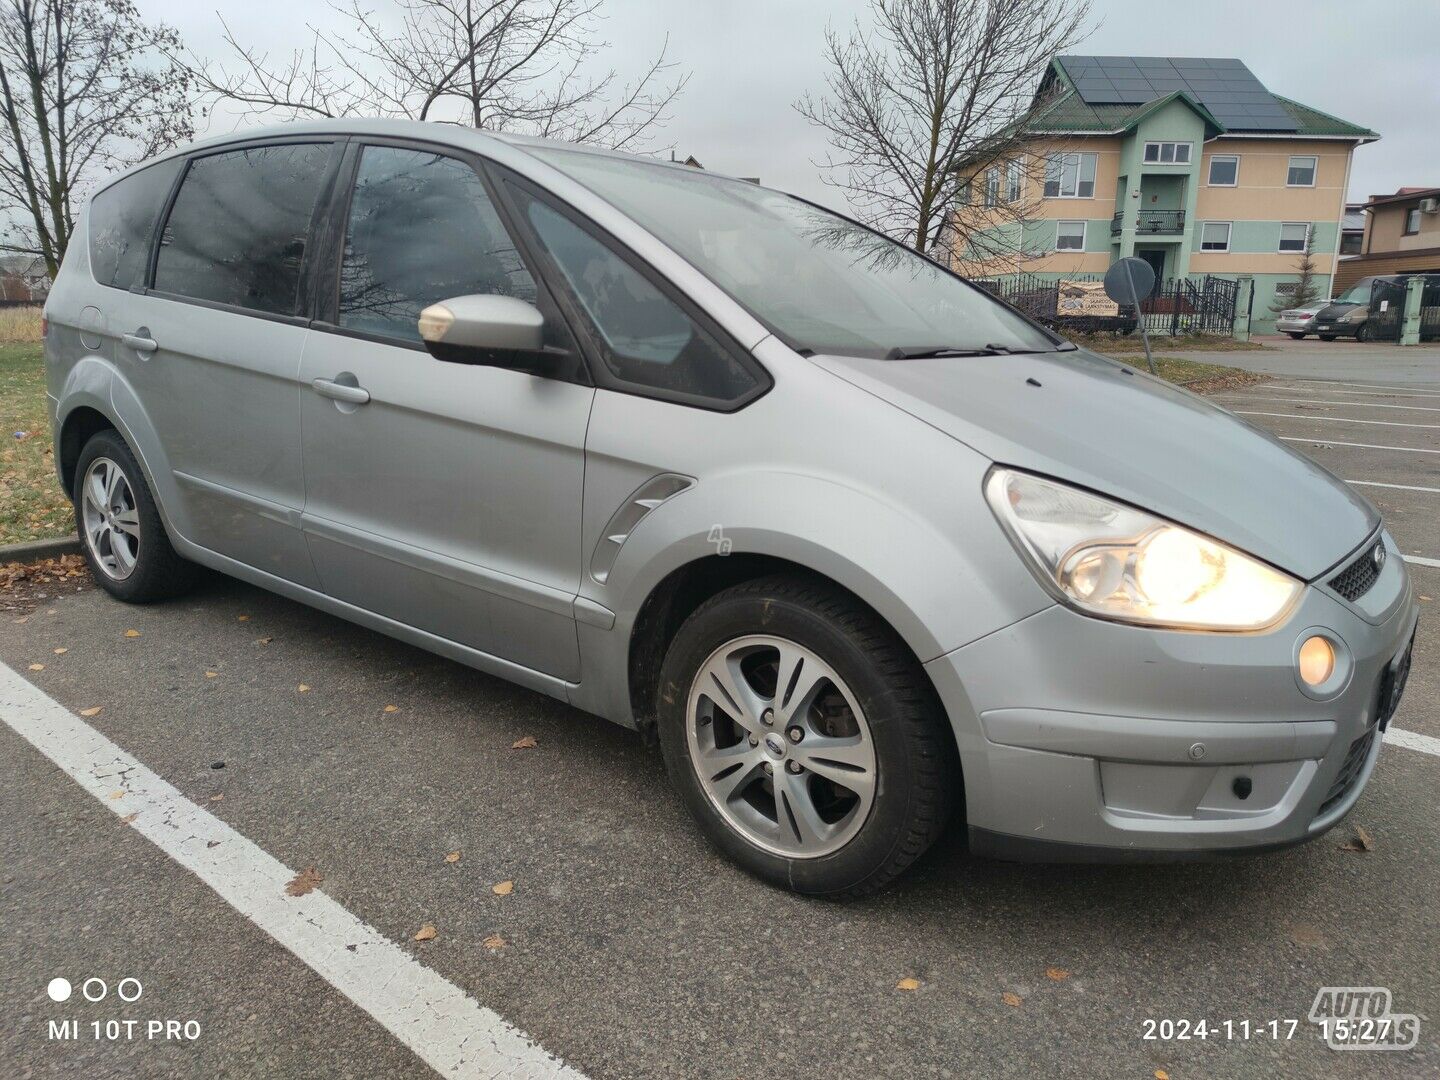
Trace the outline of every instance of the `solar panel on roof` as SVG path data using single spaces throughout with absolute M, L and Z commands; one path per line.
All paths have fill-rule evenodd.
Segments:
M 1083 101 L 1091 105 L 1110 104 L 1142 105 L 1176 91 L 1186 91 L 1229 129 L 1295 131 L 1300 126 L 1240 60 L 1234 58 L 1094 57 L 1064 56 L 1057 59 Z

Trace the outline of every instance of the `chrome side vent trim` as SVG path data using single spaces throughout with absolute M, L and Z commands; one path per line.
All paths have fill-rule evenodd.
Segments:
M 632 494 L 614 513 L 602 532 L 602 538 L 597 544 L 591 560 L 590 575 L 599 584 L 605 583 L 623 545 L 644 517 L 669 499 L 694 485 L 694 479 L 683 475 L 665 473 L 651 478 Z

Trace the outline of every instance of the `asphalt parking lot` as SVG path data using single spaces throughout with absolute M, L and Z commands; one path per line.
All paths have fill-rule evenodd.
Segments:
M 1358 807 L 1336 831 L 1297 850 L 1217 864 L 1150 867 L 1024 867 L 971 859 L 956 831 L 886 894 L 857 904 L 808 902 L 757 884 L 708 849 L 667 785 L 659 757 L 631 734 L 546 699 L 239 583 L 217 578 L 183 602 L 128 608 L 91 589 L 57 591 L 0 624 L 0 661 L 150 772 L 123 766 L 82 787 L 12 728 L 0 723 L 0 911 L 0 1058 L 5 1076 L 426 1076 L 449 1059 L 455 1075 L 529 1075 L 554 1063 L 490 1053 L 508 1037 L 490 1032 L 447 1059 L 446 1008 L 488 1009 L 589 1078 L 854 1076 L 1301 1077 L 1440 1075 L 1440 756 L 1440 624 L 1440 350 L 1386 350 L 1378 370 L 1357 347 L 1312 379 L 1291 371 L 1214 399 L 1355 483 L 1384 513 L 1425 599 L 1412 679 L 1393 727 L 1418 737 L 1388 746 Z M 1328 1050 L 1306 1016 L 1320 986 L 1382 986 L 1422 1024 L 1417 1048 L 1392 1052 Z M 307 897 L 226 895 L 161 850 L 147 815 L 180 813 L 156 794 L 166 782 L 199 814 L 174 833 L 186 859 L 320 875 Z M 435 1053 L 401 1043 L 382 998 L 421 969 L 434 974 Z M 1233 1022 L 1204 1040 L 1144 1039 L 1147 1019 Z M 56 757 L 91 752 L 52 715 L 30 725 L 51 732 Z M 147 1020 L 195 1022 L 197 1035 L 147 1036 Z M 26 714 L 30 697 L 0 691 L 5 720 Z M 274 911 L 313 902 L 277 940 Z M 86 1002 L 79 988 L 90 977 L 106 980 L 106 1000 Z M 68 1002 L 52 1002 L 46 986 L 60 976 L 76 987 Z M 79 1020 L 75 1038 L 52 1038 L 51 1021 Z M 125 978 L 144 985 L 132 1004 L 114 996 Z M 1361 826 L 1372 850 L 1344 850 Z M 1309 370 L 1286 355 L 1259 361 Z M 346 967 L 374 954 L 374 969 Z

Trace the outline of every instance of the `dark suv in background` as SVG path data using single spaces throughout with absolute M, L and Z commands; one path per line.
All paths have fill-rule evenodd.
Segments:
M 1361 342 L 1391 335 L 1382 333 L 1371 313 L 1372 295 L 1377 284 L 1391 285 L 1401 295 L 1413 273 L 1381 277 L 1371 276 L 1359 280 L 1317 313 L 1313 323 L 1313 330 L 1322 341 L 1332 341 L 1339 337 L 1350 336 Z M 1422 307 L 1428 308 L 1440 305 L 1440 274 L 1425 274 L 1426 279 Z M 1436 320 L 1424 319 L 1422 323 L 1422 337 L 1435 337 Z M 1402 310 L 1381 312 L 1381 319 L 1400 319 Z

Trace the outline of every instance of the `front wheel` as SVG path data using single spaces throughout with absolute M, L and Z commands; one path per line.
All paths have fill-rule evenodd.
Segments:
M 114 430 L 102 430 L 91 437 L 82 450 L 76 468 L 72 495 L 83 554 L 97 583 L 115 598 L 132 603 L 146 603 L 177 596 L 192 586 L 198 569 L 174 551 L 139 464 L 121 436 Z
M 1293 339 L 1297 340 L 1301 340 L 1306 336 L 1304 332 L 1288 331 L 1288 335 Z
M 951 737 L 939 702 L 922 669 L 901 640 L 875 613 L 835 586 L 801 577 L 779 576 L 742 584 L 718 594 L 697 609 L 677 632 L 663 665 L 659 705 L 660 737 L 668 772 L 691 812 L 716 846 L 739 865 L 773 884 L 811 895 L 842 897 L 873 893 L 907 868 L 944 830 L 960 782 Z
M 1363 343 L 1369 341 L 1370 337 L 1370 332 L 1367 324 L 1361 324 L 1357 329 L 1355 333 L 1355 340 L 1359 343 Z

